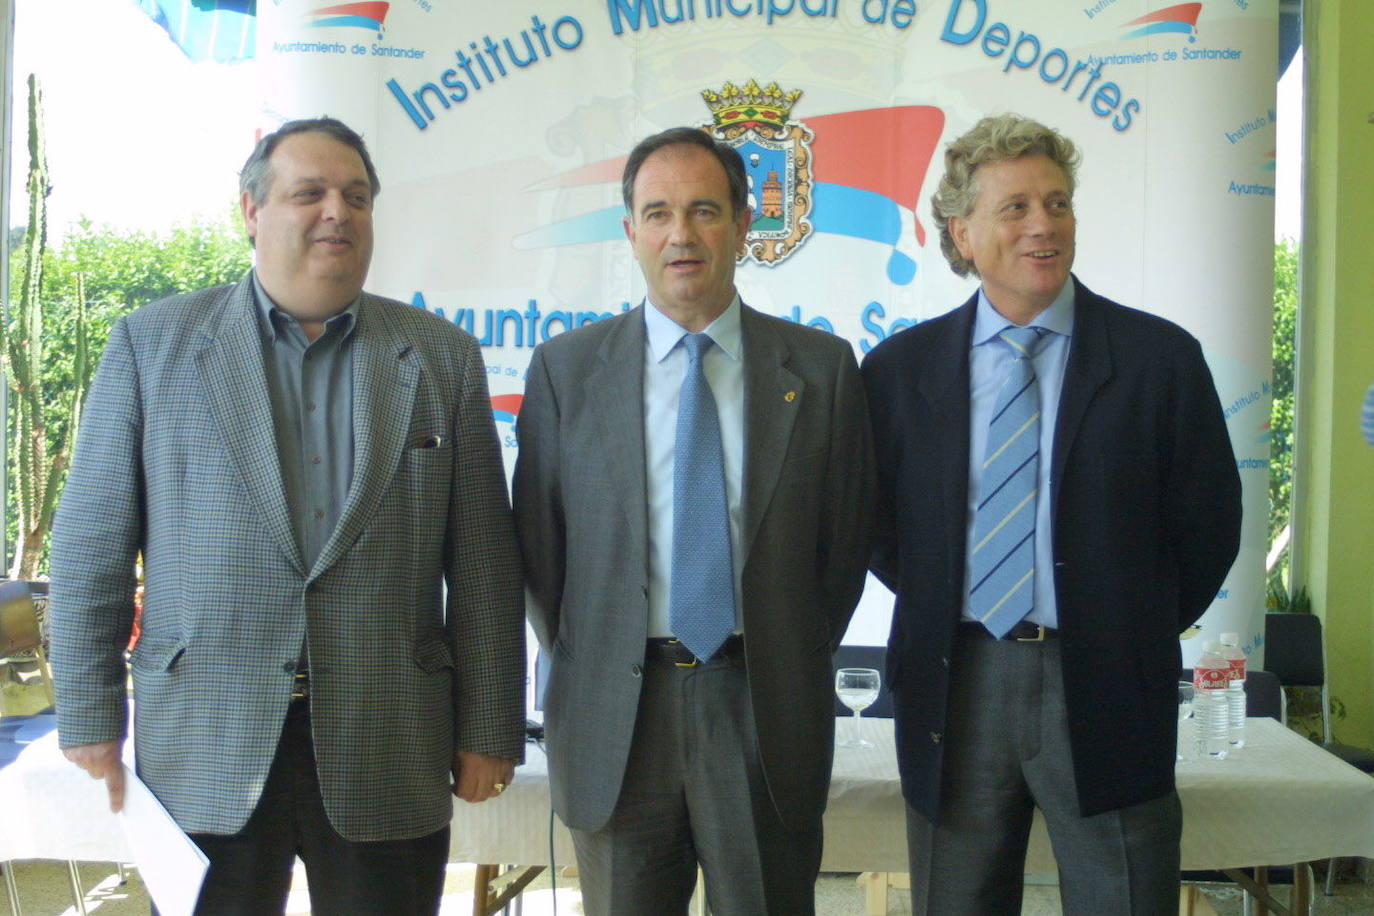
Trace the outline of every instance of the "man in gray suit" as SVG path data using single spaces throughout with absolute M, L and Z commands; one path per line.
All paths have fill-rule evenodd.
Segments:
M 372 249 L 372 207 L 380 185 L 360 136 L 337 120 L 292 121 L 260 141 L 241 174 L 242 210 L 256 253 L 254 270 L 239 283 L 161 300 L 124 317 L 114 327 L 90 396 L 52 545 L 53 658 L 61 742 L 69 758 L 108 784 L 112 809 L 122 804 L 121 749 L 127 733 L 124 652 L 134 619 L 135 561 L 141 553 L 147 580 L 140 638 L 132 652 L 138 774 L 211 860 L 196 913 L 258 913 L 283 911 L 295 856 L 305 860 L 314 912 L 357 914 L 434 913 L 441 897 L 453 792 L 469 802 L 489 798 L 509 783 L 523 747 L 523 623 L 519 560 L 480 352 L 474 339 L 433 314 L 361 292 Z
M 698 130 L 679 128 L 647 138 L 631 152 L 624 172 L 625 229 L 648 285 L 647 306 L 556 337 L 534 351 L 521 412 L 514 498 L 533 626 L 552 662 L 545 703 L 553 805 L 573 833 L 588 914 L 685 914 L 699 862 L 715 914 L 811 913 L 831 766 L 834 722 L 830 663 L 863 586 L 873 472 L 866 410 L 851 347 L 841 338 L 757 313 L 741 303 L 733 285 L 735 261 L 749 226 L 744 166 L 736 152 Z

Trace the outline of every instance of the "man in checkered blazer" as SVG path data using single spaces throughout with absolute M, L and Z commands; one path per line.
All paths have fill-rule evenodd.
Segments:
M 289 123 L 261 140 L 241 174 L 242 210 L 256 253 L 254 270 L 239 283 L 161 300 L 122 318 L 112 332 L 89 399 L 52 546 L 53 651 L 61 742 L 69 758 L 108 784 L 112 809 L 122 802 L 121 749 L 128 731 L 123 651 L 134 619 L 135 561 L 141 553 L 147 580 L 140 638 L 130 656 L 136 707 L 133 728 L 138 774 L 211 860 L 197 913 L 281 912 L 296 856 L 306 861 L 314 912 L 360 914 L 435 913 L 442 890 L 453 794 L 473 803 L 501 793 L 523 748 L 523 592 L 503 470 L 478 344 L 471 336 L 424 310 L 361 292 L 371 256 L 376 173 L 358 134 L 328 118 Z

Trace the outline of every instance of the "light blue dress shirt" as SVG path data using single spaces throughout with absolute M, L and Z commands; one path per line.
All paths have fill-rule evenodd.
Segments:
M 1036 504 L 1034 607 L 1025 619 L 1049 627 L 1057 627 L 1052 529 L 1051 460 L 1058 408 L 1070 345 L 1074 313 L 1074 288 L 1071 278 L 1049 307 L 1027 325 L 1049 331 L 1032 361 L 1037 379 L 1041 410 L 1040 451 Z M 1014 324 L 996 311 L 980 287 L 977 304 L 970 357 L 970 443 L 969 498 L 967 516 L 967 543 L 973 543 L 973 530 L 989 423 L 998 393 L 1013 360 L 1011 349 L 996 336 L 1005 328 Z M 966 556 L 963 619 L 976 620 L 967 607 L 971 570 Z
M 673 536 L 673 471 L 679 394 L 689 361 L 679 342 L 689 332 L 646 301 L 644 313 L 646 336 L 643 385 L 649 549 L 649 607 L 648 636 L 673 637 L 670 622 L 670 590 Z M 704 330 L 715 344 L 703 355 L 703 370 L 717 405 L 725 467 L 726 493 L 729 513 L 736 615 L 736 632 L 742 632 L 740 579 L 742 562 L 740 542 L 744 443 L 744 388 L 740 301 L 737 294 L 725 311 Z

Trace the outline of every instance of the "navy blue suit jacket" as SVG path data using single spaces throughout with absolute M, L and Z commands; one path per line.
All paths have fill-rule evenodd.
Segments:
M 1173 789 L 1180 634 L 1211 604 L 1238 551 L 1241 510 L 1239 475 L 1217 394 L 1197 340 L 1165 319 L 1116 304 L 1087 290 L 1076 278 L 1074 327 L 1055 432 L 1052 471 L 1054 570 L 1071 741 L 1081 814 L 1090 815 L 1157 798 Z M 906 801 L 932 821 L 938 817 L 945 723 L 956 627 L 964 596 L 969 464 L 969 353 L 977 296 L 962 307 L 894 335 L 872 350 L 862 363 L 879 469 L 879 522 L 872 571 L 897 594 L 888 653 L 888 683 L 894 692 L 899 766 Z

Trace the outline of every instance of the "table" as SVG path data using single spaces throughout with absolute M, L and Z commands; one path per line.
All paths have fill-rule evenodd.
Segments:
M 1340 856 L 1374 857 L 1374 780 L 1271 719 L 1248 719 L 1246 747 L 1225 761 L 1196 760 L 1179 763 L 1178 782 L 1184 817 L 1182 861 L 1186 870 L 1215 870 L 1300 863 Z M 863 735 L 876 745 L 871 749 L 837 748 L 828 808 L 824 820 L 825 844 L 821 870 L 841 872 L 906 872 L 905 808 L 900 796 L 891 719 L 863 719 Z M 501 797 L 475 806 L 456 804 L 450 858 L 455 861 L 521 864 L 549 863 L 549 799 L 544 752 L 531 744 L 513 783 Z M 1054 872 L 1055 865 L 1045 825 L 1037 812 L 1025 870 L 1035 873 Z M 575 862 L 570 836 L 556 819 L 553 831 L 553 863 L 561 865 Z
M 1341 856 L 1374 857 L 1374 780 L 1271 719 L 1249 719 L 1246 748 L 1224 761 L 1198 760 L 1179 764 L 1178 779 L 1184 814 L 1183 867 L 1189 871 L 1292 864 Z M 103 783 L 91 779 L 60 755 L 50 717 L 38 716 L 27 726 L 3 723 L 23 746 L 16 759 L 0 768 L 0 793 L 9 829 L 0 832 L 0 861 L 38 858 L 86 861 L 131 861 L 118 819 L 110 813 Z M 824 825 L 826 840 L 821 869 L 842 872 L 906 872 L 904 806 L 898 786 L 891 720 L 864 719 L 863 734 L 877 746 L 872 749 L 836 748 L 834 775 Z M 456 801 L 449 859 L 463 863 L 549 864 L 549 798 L 546 761 L 539 747 L 528 745 L 527 761 L 503 796 L 475 806 Z M 1052 872 L 1055 866 L 1043 824 L 1037 816 L 1027 862 L 1028 872 Z M 570 836 L 556 818 L 553 827 L 553 861 L 560 865 L 575 862 Z
M 5 815 L 6 827 L 0 834 L 0 864 L 19 859 L 65 859 L 76 913 L 85 915 L 84 894 L 76 861 L 132 861 L 121 824 L 110 810 L 104 782 L 93 780 L 65 759 L 58 748 L 54 714 L 0 718 L 0 810 Z M 20 913 L 18 894 L 11 869 L 5 868 L 6 894 L 11 912 Z
M 0 862 L 27 859 L 45 859 L 108 862 L 129 862 L 133 860 L 119 818 L 110 811 L 104 780 L 93 780 L 64 757 L 58 747 L 54 715 L 14 716 L 0 721 L 0 791 L 6 826 L 0 833 Z
M 1247 746 L 1224 761 L 1198 760 L 1179 763 L 1178 780 L 1184 815 L 1183 868 L 1193 870 L 1289 864 L 1338 856 L 1374 857 L 1374 780 L 1273 720 L 1265 718 L 1247 720 Z M 824 871 L 906 871 L 904 807 L 899 789 L 891 720 L 864 719 L 862 734 L 876 745 L 873 749 L 838 748 L 825 821 Z M 451 843 L 451 860 L 468 862 L 543 863 L 549 862 L 549 801 L 546 760 L 541 749 L 529 744 L 526 763 L 517 770 L 516 779 L 501 797 L 478 805 L 456 804 Z M 1043 823 L 1037 816 L 1027 863 L 1028 872 L 1054 871 L 1054 861 Z M 554 820 L 554 860 L 561 865 L 574 861 L 571 839 L 561 823 Z

